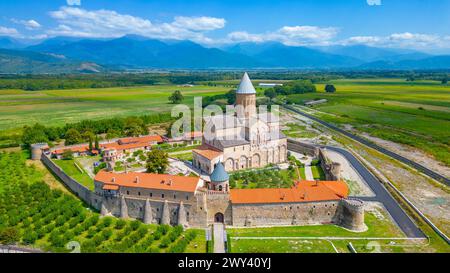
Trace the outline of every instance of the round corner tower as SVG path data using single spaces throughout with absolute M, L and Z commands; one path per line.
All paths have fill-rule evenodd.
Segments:
M 34 160 L 40 160 L 43 152 L 43 150 L 48 149 L 49 147 L 47 143 L 37 143 L 31 145 L 31 159 Z
M 367 228 L 364 222 L 364 203 L 362 200 L 354 198 L 348 199 L 342 199 L 341 202 L 342 207 L 341 224 L 345 228 L 356 231 L 365 231 Z
M 247 73 L 245 72 L 238 88 L 236 92 L 236 101 L 235 106 L 242 106 L 237 109 L 238 117 L 242 117 L 246 119 L 256 115 L 256 91 Z

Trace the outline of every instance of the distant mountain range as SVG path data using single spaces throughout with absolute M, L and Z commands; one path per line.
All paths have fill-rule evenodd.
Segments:
M 450 69 L 450 55 L 435 56 L 412 50 L 378 48 L 360 45 L 354 46 L 303 47 L 286 46 L 280 43 L 243 43 L 221 48 L 208 48 L 189 41 L 162 41 L 129 35 L 116 39 L 85 39 L 62 37 L 51 38 L 37 45 L 27 46 L 20 42 L 7 37 L 0 37 L 0 73 L 43 73 L 98 72 L 108 70 L 139 69 L 275 69 L 380 69 Z

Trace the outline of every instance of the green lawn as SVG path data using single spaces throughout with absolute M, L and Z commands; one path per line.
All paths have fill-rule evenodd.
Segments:
M 287 239 L 261 240 L 252 240 L 240 239 L 238 240 L 233 240 L 231 246 L 231 252 L 234 253 L 331 253 L 335 252 L 330 242 L 325 240 L 293 240 Z
M 320 165 L 316 165 L 318 166 L 311 166 L 312 173 L 315 180 L 326 180 L 325 174 L 323 170 Z
M 9 130 L 38 122 L 48 125 L 62 125 L 86 119 L 101 119 L 116 116 L 144 115 L 160 112 L 170 112 L 173 105 L 169 104 L 168 98 L 174 90 L 180 90 L 185 98 L 183 104 L 192 105 L 195 96 L 207 96 L 225 93 L 230 88 L 205 86 L 183 87 L 172 85 L 156 85 L 141 87 L 123 87 L 96 89 L 59 90 L 39 91 L 0 90 L 0 130 Z
M 74 179 L 91 190 L 94 190 L 94 184 L 93 180 L 86 172 L 82 167 L 81 164 L 77 163 L 79 167 L 78 169 L 75 164 L 76 160 L 77 159 L 73 159 L 71 160 L 53 160 L 59 167 L 63 169 L 64 172 L 72 178 Z M 84 172 L 81 172 L 79 168 L 82 168 L 80 169 Z
M 337 90 L 335 94 L 325 93 L 323 84 L 316 85 L 318 92 L 313 93 L 287 96 L 289 100 L 297 104 L 303 104 L 306 100 L 326 98 L 329 102 L 313 107 L 322 113 L 316 115 L 327 121 L 339 124 L 351 124 L 360 130 L 381 138 L 413 146 L 423 150 L 450 166 L 450 86 L 431 81 L 423 81 L 411 83 L 401 79 L 371 79 L 349 80 L 332 80 Z
M 325 237 L 323 236 L 332 237 L 404 237 L 404 236 L 397 226 L 389 220 L 380 220 L 372 213 L 366 211 L 365 222 L 368 228 L 368 230 L 364 232 L 353 232 L 336 225 L 299 226 L 274 227 L 254 228 L 241 228 L 227 229 L 227 232 L 233 237 Z
M 272 170 L 262 169 L 258 170 L 235 172 L 230 175 L 230 184 L 231 188 L 243 189 L 248 188 L 289 188 L 294 185 L 294 181 L 298 179 L 297 173 L 295 169 L 289 170 Z M 300 174 L 304 176 L 304 167 L 302 172 L 300 169 Z
M 192 152 L 188 152 L 186 153 L 182 153 L 172 154 L 174 155 L 169 154 L 169 156 L 180 160 L 191 161 L 193 160 L 193 157 Z
M 341 227 L 334 225 L 300 226 L 273 227 L 257 228 L 241 228 L 227 229 L 227 232 L 232 238 L 232 252 L 243 253 L 247 252 L 256 253 L 273 253 L 304 252 L 322 252 L 333 253 L 335 251 L 330 242 L 324 239 L 319 239 L 319 237 L 343 237 L 362 238 L 367 237 L 400 238 L 405 237 L 395 224 L 390 221 L 390 218 L 380 219 L 370 212 L 366 212 L 365 220 L 368 230 L 364 232 L 352 232 Z M 348 252 L 347 245 L 351 240 L 345 239 L 334 242 L 339 252 Z M 245 239 L 245 237 L 286 237 L 282 239 Z M 354 240 L 362 250 L 366 245 L 362 244 L 360 240 Z M 299 238 L 294 238 L 290 239 L 289 237 L 318 237 L 317 239 Z M 233 237 L 241 237 L 235 240 Z

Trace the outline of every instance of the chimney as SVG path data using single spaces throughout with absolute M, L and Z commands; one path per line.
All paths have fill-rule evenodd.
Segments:
M 168 184 L 170 187 L 172 185 L 172 181 L 173 180 L 169 179 Z
M 140 177 L 136 176 L 135 181 L 135 183 L 139 183 L 139 178 Z
M 113 177 L 111 182 L 114 183 L 115 183 L 115 177 Z

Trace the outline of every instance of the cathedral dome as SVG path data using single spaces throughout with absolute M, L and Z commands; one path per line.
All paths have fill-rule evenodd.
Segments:
M 256 94 L 255 88 L 254 87 L 247 73 L 248 72 L 245 72 L 238 88 L 236 92 L 236 94 Z
M 212 183 L 213 182 L 224 182 L 229 180 L 229 176 L 221 162 L 219 162 L 215 168 L 213 172 L 210 177 Z

